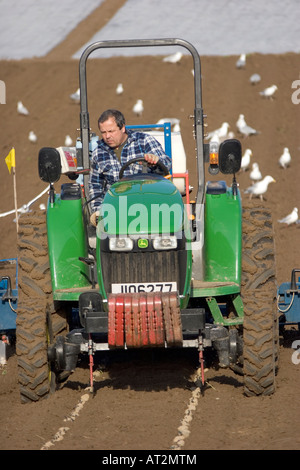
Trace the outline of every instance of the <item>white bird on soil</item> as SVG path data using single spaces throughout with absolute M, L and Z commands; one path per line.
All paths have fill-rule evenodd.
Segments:
M 291 156 L 288 148 L 286 147 L 285 147 L 282 154 L 279 159 L 278 161 L 280 166 L 285 169 L 290 165 L 291 161 Z
M 117 86 L 116 90 L 116 94 L 119 95 L 121 95 L 124 91 L 123 84 L 121 83 L 120 82 Z
M 181 59 L 183 55 L 181 52 L 177 52 L 174 54 L 170 55 L 163 58 L 163 62 L 176 63 L 178 63 Z
M 278 88 L 276 85 L 272 85 L 272 86 L 266 88 L 262 91 L 259 92 L 260 95 L 265 98 L 272 98 L 274 94 Z
M 138 99 L 134 105 L 132 109 L 132 110 L 137 116 L 141 116 L 143 112 L 144 108 L 143 105 L 143 101 L 140 99 Z
M 70 94 L 70 99 L 75 102 L 79 102 L 80 100 L 80 88 L 78 88 L 74 93 Z
M 261 81 L 261 76 L 257 73 L 255 73 L 251 75 L 249 80 L 252 85 L 255 85 Z
M 273 182 L 276 182 L 274 178 L 272 176 L 268 175 L 262 180 L 257 182 L 249 187 L 245 190 L 245 194 L 250 194 L 250 200 L 254 194 L 254 196 L 259 196 L 261 200 L 263 200 L 263 196 L 266 192 L 268 188 L 268 185 Z
M 284 223 L 288 225 L 290 225 L 298 221 L 298 209 L 299 208 L 295 207 L 292 212 L 285 217 L 283 218 L 278 220 L 279 223 Z
M 244 125 L 245 125 L 245 121 L 244 114 L 239 114 L 238 121 L 237 119 L 236 126 L 238 129 Z
M 206 139 L 212 139 L 213 136 L 217 136 L 220 139 L 225 139 L 228 134 L 229 124 L 228 122 L 223 122 L 220 128 L 216 129 L 213 131 L 209 132 L 207 136 L 206 135 Z
M 250 159 L 252 155 L 252 150 L 250 149 L 246 149 L 243 156 L 242 155 L 241 164 L 241 170 L 246 171 L 247 169 L 250 164 Z
M 253 183 L 254 183 L 261 180 L 262 179 L 262 175 L 260 171 L 258 163 L 253 163 L 252 166 L 252 171 L 250 173 L 250 178 Z
M 259 132 L 255 129 L 248 125 L 247 124 L 246 122 L 243 114 L 240 114 L 237 122 L 236 123 L 237 128 L 240 133 L 247 137 L 248 136 L 258 134 Z
M 17 110 L 19 114 L 25 115 L 29 115 L 29 111 L 28 110 L 23 104 L 21 101 L 18 101 L 17 106 Z
M 246 64 L 246 54 L 241 54 L 239 58 L 236 62 L 236 68 L 241 69 L 239 68 L 244 68 Z
M 35 131 L 30 131 L 28 137 L 29 141 L 31 141 L 33 143 L 37 142 L 37 137 L 35 133 L 33 132 Z
M 66 135 L 65 140 L 65 146 L 67 147 L 71 147 L 73 142 L 70 136 L 68 135 Z

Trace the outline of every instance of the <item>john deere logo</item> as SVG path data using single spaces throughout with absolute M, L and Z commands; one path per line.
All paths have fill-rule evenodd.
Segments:
M 146 239 L 139 239 L 138 242 L 138 247 L 142 249 L 144 249 L 148 247 L 148 240 Z

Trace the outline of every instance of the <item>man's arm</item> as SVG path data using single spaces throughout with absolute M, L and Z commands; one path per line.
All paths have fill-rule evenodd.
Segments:
M 120 165 L 114 156 L 98 147 L 93 152 L 90 171 L 89 182 L 89 200 L 93 199 L 90 204 L 91 210 L 93 212 L 97 211 L 102 203 L 107 189 L 118 179 L 119 169 Z
M 89 200 L 91 200 L 90 205 L 92 213 L 98 210 L 104 198 L 105 191 L 104 190 L 106 185 L 106 181 L 101 171 L 97 162 L 96 158 L 92 158 L 89 180 Z
M 147 135 L 146 136 L 145 143 L 145 147 L 146 151 L 145 154 L 145 158 L 148 162 L 153 164 L 157 163 L 158 159 L 170 170 L 171 168 L 171 157 L 167 156 L 163 149 L 161 145 L 153 136 Z
M 98 210 L 104 198 L 104 189 L 106 185 L 106 183 L 105 179 L 100 177 L 101 176 L 93 172 L 91 168 L 91 172 L 89 182 L 89 199 L 91 200 L 90 204 L 91 210 L 91 212 L 94 212 Z

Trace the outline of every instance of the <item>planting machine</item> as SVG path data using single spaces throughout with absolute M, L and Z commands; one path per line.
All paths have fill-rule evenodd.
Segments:
M 202 103 L 200 58 L 194 46 L 182 39 L 153 39 L 147 40 L 101 41 L 90 45 L 82 54 L 79 64 L 80 102 L 80 138 L 75 147 L 42 148 L 39 153 L 39 175 L 49 186 L 48 210 L 30 212 L 21 216 L 19 222 L 19 285 L 17 347 L 21 400 L 25 402 L 36 401 L 47 396 L 76 368 L 79 356 L 85 354 L 90 357 L 90 384 L 93 388 L 93 357 L 98 351 L 137 348 L 195 348 L 199 355 L 199 386 L 205 386 L 204 365 L 206 353 L 215 354 L 220 367 L 230 367 L 244 376 L 244 391 L 246 395 L 268 395 L 274 393 L 278 345 L 278 332 L 272 221 L 267 209 L 258 205 L 243 204 L 236 179 L 241 160 L 241 143 L 235 139 L 223 141 L 217 149 L 204 142 L 204 116 Z M 90 131 L 86 79 L 86 61 L 95 49 L 150 46 L 173 46 L 185 48 L 192 55 L 194 66 L 194 131 L 198 183 L 194 200 L 189 201 L 189 181 L 184 149 L 180 133 L 172 132 L 170 124 L 143 126 L 144 132 L 154 132 L 173 161 L 170 173 L 159 163 L 155 172 L 149 170 L 141 155 L 142 171 L 131 177 L 126 170 L 130 163 L 121 168 L 119 181 L 110 187 L 101 206 L 97 228 L 90 225 L 88 176 L 91 152 L 99 139 Z M 55 184 L 63 173 L 72 179 L 57 190 Z M 222 179 L 216 179 L 219 172 L 231 180 L 229 185 Z M 213 181 L 204 181 L 207 170 Z
M 0 365 L 6 364 L 7 360 L 6 348 L 8 344 L 15 343 L 17 307 L 18 301 L 18 262 L 16 258 L 0 259 Z
M 278 288 L 277 293 L 277 306 L 279 314 L 279 331 L 283 334 L 287 326 L 292 325 L 297 325 L 299 331 L 300 327 L 300 279 L 299 274 L 297 279 L 297 272 L 300 273 L 300 269 L 294 268 L 291 272 L 291 278 L 290 282 L 285 282 L 281 284 Z

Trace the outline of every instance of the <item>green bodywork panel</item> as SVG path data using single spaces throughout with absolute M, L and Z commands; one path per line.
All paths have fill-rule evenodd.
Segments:
M 203 281 L 194 281 L 192 284 L 191 296 L 205 299 L 206 304 L 214 320 L 214 324 L 221 324 L 225 326 L 235 325 L 243 323 L 243 319 L 244 313 L 242 300 L 240 295 L 241 285 L 242 239 L 242 213 L 240 193 L 233 194 L 232 188 L 226 186 L 223 181 L 223 191 L 207 192 L 205 202 L 204 225 L 204 248 L 203 252 L 204 272 L 204 277 Z M 235 315 L 230 318 L 223 314 L 224 299 L 230 300 L 232 304 Z M 215 183 L 216 187 L 220 182 Z
M 100 210 L 100 223 L 97 230 L 107 234 L 146 234 L 175 233 L 181 230 L 183 223 L 183 215 L 184 211 L 182 198 L 179 192 L 172 182 L 166 179 L 148 179 L 122 180 L 111 186 L 107 192 Z
M 226 192 L 221 194 L 206 194 L 205 210 L 204 233 L 205 246 L 204 253 L 204 271 L 205 281 L 212 282 L 218 281 L 235 283 L 239 288 L 241 281 L 241 255 L 242 249 L 241 245 L 242 235 L 242 213 L 240 195 L 232 195 L 232 188 L 227 188 Z
M 90 288 L 90 283 L 88 279 L 88 268 L 78 257 L 88 257 L 87 240 L 83 218 L 82 203 L 82 199 L 68 200 L 61 200 L 60 195 L 56 195 L 54 203 L 48 203 L 47 218 L 48 243 L 50 267 L 52 280 L 52 285 L 54 300 L 74 300 L 78 299 L 79 293 L 83 288 Z M 69 292 L 60 292 L 63 290 L 69 290 Z

